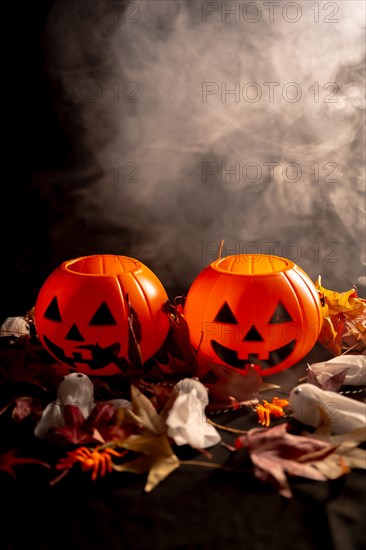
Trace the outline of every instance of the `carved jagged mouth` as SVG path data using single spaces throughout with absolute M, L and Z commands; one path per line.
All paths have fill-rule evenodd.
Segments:
M 91 359 L 85 359 L 82 357 L 82 353 L 77 351 L 73 353 L 73 357 L 66 356 L 63 349 L 44 336 L 45 342 L 49 350 L 60 362 L 64 363 L 73 368 L 76 368 L 76 363 L 80 363 L 88 365 L 91 370 L 103 369 L 111 363 L 117 364 L 118 360 L 118 355 L 121 347 L 119 343 L 115 343 L 105 348 L 100 347 L 98 344 L 86 345 L 81 345 L 76 347 L 76 350 L 88 349 L 91 353 L 92 357 Z
M 259 359 L 257 354 L 248 354 L 248 359 L 242 360 L 238 358 L 238 353 L 230 348 L 226 347 L 214 340 L 211 340 L 211 346 L 216 354 L 223 362 L 236 369 L 247 369 L 250 364 L 255 364 L 260 366 L 264 369 L 274 367 L 286 359 L 292 352 L 296 344 L 296 340 L 292 340 L 287 344 L 270 352 L 268 359 L 264 360 Z

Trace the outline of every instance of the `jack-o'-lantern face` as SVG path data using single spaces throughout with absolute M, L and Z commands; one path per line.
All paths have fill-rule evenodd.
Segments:
M 119 373 L 127 364 L 129 349 L 129 318 L 131 304 L 136 312 L 141 325 L 142 339 L 140 345 L 143 361 L 152 356 L 162 344 L 168 332 L 169 322 L 162 310 L 163 305 L 168 299 L 166 292 L 157 277 L 139 261 L 121 256 L 104 255 L 86 257 L 66 262 L 51 274 L 44 284 L 37 298 L 35 310 L 35 320 L 37 332 L 45 348 L 62 364 L 68 366 L 71 371 L 79 371 L 89 375 L 105 376 Z
M 209 363 L 220 363 L 244 373 L 250 364 L 255 364 L 262 375 L 272 374 L 289 367 L 304 356 L 316 342 L 321 327 L 320 304 L 318 294 L 310 278 L 297 266 L 285 259 L 263 255 L 242 255 L 228 257 L 211 264 L 196 279 L 189 290 L 184 308 L 184 312 L 190 331 L 192 343 L 199 350 L 198 355 L 199 372 L 203 373 L 207 370 Z
M 240 323 L 236 318 L 226 301 L 219 311 L 214 321 L 221 326 L 221 338 L 225 339 L 230 332 L 235 339 L 229 338 L 233 344 L 240 343 L 240 346 L 235 346 L 236 350 L 224 345 L 215 339 L 211 339 L 211 346 L 218 358 L 231 367 L 238 369 L 246 369 L 252 363 L 259 365 L 264 369 L 276 366 L 288 358 L 294 349 L 296 342 L 297 333 L 296 328 L 293 332 L 294 338 L 285 343 L 291 333 L 289 329 L 293 320 L 282 303 L 278 302 L 275 310 L 267 323 L 260 323 L 257 319 L 257 324 Z M 283 345 L 269 351 L 267 342 L 271 342 L 274 338 Z M 237 354 L 243 355 L 244 350 L 248 359 L 240 359 Z M 281 327 L 272 327 L 271 325 L 281 324 Z M 281 336 L 284 336 L 284 342 L 281 342 Z M 268 348 L 268 358 L 264 359 L 267 354 Z M 235 325 L 236 329 L 234 334 L 233 330 Z M 282 325 L 286 322 L 286 326 Z
M 54 342 L 44 333 L 44 339 L 46 346 L 53 355 L 61 362 L 73 368 L 77 368 L 83 365 L 93 371 L 103 369 L 113 363 L 118 366 L 121 347 L 121 343 L 117 341 L 112 342 L 118 337 L 118 333 L 111 328 L 118 325 L 105 301 L 97 309 L 87 325 L 82 321 L 82 330 L 86 332 L 85 338 L 75 321 L 69 328 L 70 323 L 64 323 L 61 315 L 57 297 L 55 296 L 49 305 L 44 315 L 45 319 L 56 323 L 60 323 L 59 331 L 67 330 L 62 348 Z M 94 344 L 88 343 L 91 331 L 95 332 L 96 340 L 100 338 L 103 332 L 103 340 L 110 339 L 112 343 L 102 348 L 99 342 Z M 119 339 L 126 341 L 126 337 L 122 338 Z

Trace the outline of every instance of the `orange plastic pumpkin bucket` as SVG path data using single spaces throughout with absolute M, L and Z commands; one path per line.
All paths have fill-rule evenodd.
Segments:
M 169 321 L 162 308 L 169 298 L 163 286 L 157 277 L 148 267 L 138 260 L 123 256 L 104 254 L 77 258 L 65 262 L 50 275 L 43 285 L 37 297 L 35 308 L 35 322 L 37 334 L 45 348 L 61 363 L 69 368 L 70 372 L 78 371 L 88 375 L 106 376 L 120 373 L 123 362 L 128 356 L 129 337 L 128 322 L 130 304 L 136 312 L 141 325 L 142 337 L 140 344 L 141 354 L 144 361 L 151 357 L 163 344 L 169 329 Z
M 208 371 L 210 363 L 223 364 L 245 374 L 249 364 L 255 364 L 262 375 L 273 374 L 292 366 L 309 352 L 316 342 L 320 332 L 322 320 L 320 299 L 314 284 L 307 274 L 298 266 L 288 259 L 275 256 L 243 254 L 216 260 L 203 270 L 194 281 L 188 292 L 184 307 L 184 314 L 190 330 L 192 344 L 198 351 L 198 375 L 202 376 Z

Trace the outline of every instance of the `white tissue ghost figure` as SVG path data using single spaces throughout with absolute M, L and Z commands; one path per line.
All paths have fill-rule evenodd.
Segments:
M 343 384 L 343 385 L 360 386 L 366 386 L 366 355 L 340 355 L 342 356 L 337 356 L 327 361 L 318 362 L 310 365 L 312 371 L 315 375 L 319 383 L 322 385 L 330 378 L 336 375 L 342 371 L 347 370 Z
M 312 384 L 305 383 L 297 386 L 292 389 L 289 395 L 289 405 L 292 416 L 304 424 L 314 427 L 318 427 L 321 421 L 320 408 L 329 416 L 331 424 L 331 432 L 334 434 L 341 434 L 359 428 L 366 428 L 366 404 L 348 397 L 329 391 L 325 391 Z
M 87 375 L 80 373 L 72 373 L 65 376 L 63 381 L 59 385 L 57 391 L 57 397 L 56 401 L 48 404 L 34 430 L 35 435 L 40 438 L 46 437 L 50 429 L 65 426 L 63 411 L 64 405 L 74 405 L 78 407 L 85 419 L 89 416 L 95 405 L 94 398 L 94 385 Z
M 178 395 L 169 413 L 166 422 L 168 428 L 167 433 L 175 442 L 178 446 L 187 444 L 196 449 L 202 449 L 213 446 L 221 441 L 221 437 L 217 431 L 212 425 L 208 423 L 204 411 L 209 401 L 207 389 L 196 379 L 192 379 L 186 378 L 177 383 L 173 388 L 178 391 Z
M 16 316 L 18 317 L 7 317 L 1 326 L 0 331 L 0 337 L 14 337 L 10 340 L 10 344 L 15 343 L 20 336 L 30 335 L 30 326 L 26 321 L 24 317 Z

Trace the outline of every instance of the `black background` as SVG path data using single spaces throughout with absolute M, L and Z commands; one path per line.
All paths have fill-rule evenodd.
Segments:
M 1 315 L 24 315 L 26 309 L 32 307 L 38 282 L 37 274 L 42 269 L 40 251 L 44 250 L 43 257 L 47 255 L 47 234 L 49 217 L 36 193 L 32 189 L 32 182 L 39 172 L 61 164 L 69 154 L 70 143 L 61 130 L 52 102 L 52 87 L 47 77 L 45 46 L 43 42 L 44 27 L 53 2 L 43 0 L 33 5 L 25 3 L 19 4 L 9 11 L 8 23 L 14 30 L 16 35 L 13 39 L 17 46 L 10 52 L 15 80 L 11 90 L 9 131 L 10 145 L 7 141 L 5 160 L 8 169 L 2 187 L 2 268 Z
M 82 146 L 76 122 L 74 127 L 70 126 L 70 117 L 65 124 L 65 119 L 58 109 L 60 98 L 63 93 L 57 80 L 53 78 L 50 69 L 49 40 L 46 30 L 47 19 L 55 3 L 51 0 L 41 0 L 35 3 L 19 2 L 4 7 L 6 24 L 12 30 L 11 39 L 5 28 L 5 36 L 9 37 L 6 56 L 10 66 L 10 75 L 6 89 L 9 93 L 8 103 L 4 115 L 7 125 L 4 134 L 4 176 L 1 195 L 2 259 L 2 282 L 0 296 L 0 315 L 2 319 L 14 315 L 22 315 L 34 305 L 38 292 L 46 277 L 66 258 L 64 250 L 56 250 L 51 244 L 50 233 L 58 228 L 59 221 L 73 214 L 67 200 L 67 185 L 60 176 L 82 158 Z M 46 202 L 40 190 L 40 182 L 47 188 L 48 197 Z M 53 189 L 49 196 L 51 185 Z

